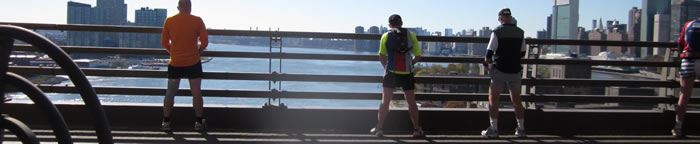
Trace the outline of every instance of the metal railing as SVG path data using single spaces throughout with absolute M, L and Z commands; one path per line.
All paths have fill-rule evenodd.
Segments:
M 203 79 L 242 80 L 272 80 L 295 81 L 381 83 L 381 76 L 367 75 L 338 75 L 304 74 L 250 73 L 220 72 L 205 72 Z M 272 97 L 295 98 L 328 99 L 381 99 L 381 93 L 335 92 L 303 91 L 277 91 L 204 89 L 201 94 L 212 97 L 252 97 L 267 98 Z M 547 79 L 531 78 L 524 78 L 522 84 L 528 86 L 600 86 L 679 88 L 679 82 L 672 80 L 599 80 L 577 79 Z M 669 96 L 656 97 L 642 96 L 611 96 L 589 95 L 537 94 L 524 94 L 523 100 L 527 102 L 619 102 L 673 104 L 677 101 L 677 97 Z M 267 58 L 323 60 L 376 61 L 379 57 L 370 55 L 324 54 L 294 53 L 236 52 L 228 51 L 205 51 L 201 56 L 218 57 L 251 58 Z M 321 38 L 372 40 L 380 39 L 380 35 L 374 34 L 360 34 L 269 31 L 214 30 L 208 30 L 209 35 L 235 36 L 278 37 Z M 155 27 L 110 26 L 88 25 L 46 24 L 22 23 L 0 23 L 19 26 L 31 29 L 41 29 L 71 31 L 128 32 L 151 33 L 160 33 L 161 28 Z M 573 60 L 533 59 L 524 59 L 523 64 L 566 65 L 598 65 L 621 66 L 670 67 L 677 67 L 681 64 L 677 61 L 658 62 L 642 61 Z M 526 43 L 530 45 L 594 45 L 666 48 L 675 49 L 677 44 L 668 42 L 597 41 L 593 40 L 554 40 L 526 39 Z M 103 47 L 61 46 L 64 50 L 70 53 L 97 53 L 120 54 L 162 55 L 168 55 L 162 48 L 121 48 Z M 94 76 L 165 78 L 167 72 L 150 70 L 128 70 L 83 68 L 84 74 Z M 460 84 L 488 84 L 489 79 L 485 77 L 441 76 L 416 76 L 416 83 Z M 487 94 L 453 93 L 417 93 L 417 100 L 450 100 L 483 101 L 488 100 Z M 140 95 L 164 95 L 164 88 L 121 87 L 95 87 L 96 91 L 101 94 Z M 458 57 L 426 56 L 420 61 L 427 62 L 456 63 L 482 63 L 484 58 L 474 57 Z M 422 36 L 418 36 L 419 41 L 484 43 L 488 42 L 488 38 Z M 28 74 L 62 74 L 61 69 L 46 67 L 36 67 L 12 66 L 8 71 L 21 71 Z M 63 86 L 39 85 L 45 92 L 72 93 L 76 92 L 69 86 Z M 26 51 L 35 51 L 33 47 L 26 45 L 15 45 L 16 49 Z M 188 90 L 178 92 L 178 95 L 190 95 Z M 690 103 L 700 103 L 700 100 L 693 98 Z M 401 99 L 400 93 L 395 95 L 394 99 Z M 507 96 L 501 99 L 507 102 Z
M 35 46 L 55 61 L 75 85 L 73 89 L 76 93 L 80 93 L 84 103 L 88 110 L 93 121 L 96 133 L 100 143 L 107 144 L 113 143 L 111 133 L 111 129 L 102 106 L 92 86 L 85 76 L 85 75 L 66 53 L 55 44 L 37 33 L 31 31 L 20 27 L 8 25 L 0 25 L 0 62 L 5 66 L 0 66 L 0 81 L 3 85 L 7 84 L 12 85 L 19 89 L 30 97 L 35 104 L 47 118 L 54 132 L 59 143 L 73 143 L 62 115 L 40 89 L 33 85 L 26 79 L 18 75 L 8 71 L 9 58 L 13 49 L 14 39 L 17 39 L 26 42 Z M 23 143 L 39 143 L 36 137 L 29 127 L 25 125 L 20 121 L 3 114 L 2 128 L 0 130 L 4 131 L 5 126 L 19 137 Z M 5 96 L 5 86 L 0 87 L 0 96 Z M 2 106 L 4 105 L 4 100 L 0 104 L 0 112 L 3 112 Z M 0 134 L 0 144 L 4 135 Z

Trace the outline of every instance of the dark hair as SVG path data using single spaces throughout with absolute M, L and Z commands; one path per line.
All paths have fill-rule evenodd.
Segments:
M 500 10 L 498 15 L 501 16 L 511 16 L 511 10 L 508 8 L 504 8 Z
M 389 24 L 393 26 L 397 26 L 397 27 L 402 25 L 402 23 L 403 23 L 401 18 L 400 15 L 396 14 L 394 14 L 390 16 L 388 22 L 389 20 Z
M 191 6 L 191 1 L 189 0 L 179 0 L 178 2 L 178 6 Z

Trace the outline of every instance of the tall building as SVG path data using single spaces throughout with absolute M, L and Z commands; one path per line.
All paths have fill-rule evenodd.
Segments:
M 671 40 L 676 41 L 680 34 L 681 29 L 684 23 L 691 20 L 695 20 L 700 18 L 700 0 L 673 0 L 671 4 L 671 15 L 670 19 L 671 27 Z
M 667 42 L 671 41 L 670 34 L 669 36 L 671 26 L 669 26 L 670 21 L 670 17 L 669 15 L 661 14 L 656 14 L 654 17 L 653 41 L 656 42 Z M 659 55 L 663 56 L 665 53 L 665 48 L 653 48 L 653 55 Z
M 454 36 L 453 31 L 453 29 L 451 28 L 445 28 L 444 36 Z
M 575 52 L 580 56 L 587 56 L 591 54 L 590 51 L 590 45 L 578 45 L 577 48 L 579 50 Z M 585 28 L 579 26 L 577 34 L 577 39 L 580 40 L 588 40 L 589 36 L 588 33 Z
M 95 8 L 99 16 L 98 19 L 98 24 L 107 25 L 127 25 L 127 6 L 124 2 L 124 0 L 97 0 L 97 4 Z M 104 32 L 106 33 L 101 33 L 99 39 L 101 40 L 99 44 L 100 46 L 111 47 L 119 47 L 119 39 L 120 33 L 110 32 Z
M 627 35 L 624 29 L 620 29 L 614 28 L 613 29 L 612 31 L 607 31 L 607 40 L 610 41 L 627 41 Z M 617 55 L 625 55 L 629 54 L 629 52 L 626 47 L 616 46 L 607 46 L 607 50 L 609 53 L 613 53 Z
M 537 31 L 537 39 L 547 39 L 547 31 L 544 29 L 540 31 Z
M 642 13 L 641 17 L 640 36 L 640 41 L 653 41 L 654 34 L 654 15 L 659 14 L 666 15 L 670 15 L 671 11 L 671 0 L 642 0 Z M 648 48 L 640 48 L 640 57 L 645 57 L 652 54 L 653 50 L 647 47 Z M 668 32 L 662 35 L 670 35 Z M 670 25 L 668 24 L 662 23 L 665 25 Z
M 628 24 L 627 34 L 629 42 L 630 41 L 640 41 L 641 28 L 640 26 L 641 22 L 642 10 L 637 8 L 638 7 L 634 7 L 629 11 Z M 629 47 L 631 54 L 631 56 L 638 57 L 638 59 L 641 55 L 639 47 Z
M 166 18 L 167 18 L 167 9 L 158 8 L 150 9 L 149 7 L 145 7 L 135 11 L 135 24 L 141 26 L 151 26 L 162 27 Z
M 577 34 L 578 30 L 579 10 L 579 0 L 553 0 L 554 3 L 552 15 L 552 39 L 576 39 Z M 556 45 L 552 47 L 552 53 L 567 53 L 578 50 L 571 50 L 576 47 L 565 45 Z
M 630 42 L 631 41 L 640 41 L 641 22 L 642 10 L 643 9 L 638 9 L 637 7 L 633 7 L 629 12 L 628 23 L 628 30 L 627 30 Z
M 127 6 L 124 1 L 125 0 L 97 0 L 96 8 L 97 10 L 102 16 L 100 21 L 99 24 L 110 25 L 125 25 L 127 22 Z
M 127 6 L 124 2 L 124 0 L 97 0 L 97 4 L 94 8 L 87 4 L 80 3 L 69 1 L 68 4 L 68 24 L 88 24 L 111 25 L 123 25 L 127 24 L 126 15 L 126 10 Z M 94 46 L 117 47 L 119 46 L 119 33 L 111 32 L 97 32 L 93 33 L 96 37 L 96 39 L 88 38 L 91 42 L 80 42 L 84 40 L 76 40 L 79 39 L 86 39 L 85 37 L 77 36 L 81 34 L 78 34 L 69 31 L 69 40 L 69 45 Z
M 372 52 L 376 52 L 379 51 L 379 45 L 380 41 L 378 40 L 369 40 L 368 45 L 368 51 Z M 368 34 L 380 34 L 380 30 L 379 27 L 375 26 L 371 26 L 367 31 Z
M 69 1 L 67 5 L 67 24 L 97 24 L 96 16 L 92 15 L 97 14 L 94 10 L 91 5 L 87 4 Z M 98 46 L 98 36 L 96 32 L 89 32 L 71 31 L 67 31 L 67 44 L 74 46 Z
M 607 36 L 605 32 L 606 31 L 601 30 L 599 26 L 598 29 L 593 30 L 589 32 L 588 31 L 589 40 L 607 40 Z M 590 48 L 590 56 L 597 56 L 601 52 L 607 51 L 607 47 L 603 45 L 604 46 L 598 45 L 591 45 Z
M 597 27 L 596 28 L 597 24 L 597 20 L 595 19 L 593 19 L 592 22 L 592 28 L 590 29 L 596 29 Z
M 487 47 L 487 43 L 470 43 L 469 49 L 470 47 L 470 53 L 473 55 L 481 56 L 485 56 Z M 480 30 L 478 30 L 477 37 L 481 37 L 488 38 L 490 37 L 493 31 L 488 27 L 482 27 L 482 29 Z
M 355 34 L 363 34 L 365 30 L 364 31 L 364 27 L 360 26 L 356 26 L 355 29 Z
M 149 48 L 158 48 L 162 47 L 160 42 L 161 34 L 129 33 L 121 33 L 120 39 L 119 43 L 121 47 Z M 167 16 L 167 9 L 161 9 L 157 8 L 153 9 L 145 7 L 135 11 L 135 23 L 130 23 L 127 25 L 140 26 L 145 26 L 162 27 Z
M 547 33 L 546 39 L 552 39 L 552 15 L 550 14 L 547 18 L 547 25 L 546 29 Z
M 367 48 L 367 40 L 354 40 L 355 46 L 355 51 L 365 51 Z M 360 26 L 356 26 L 355 29 L 355 34 L 364 34 L 365 32 L 364 27 Z

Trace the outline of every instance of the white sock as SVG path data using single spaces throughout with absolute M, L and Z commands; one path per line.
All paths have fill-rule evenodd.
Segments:
M 498 120 L 493 118 L 490 118 L 490 123 L 491 127 L 493 130 L 497 130 L 498 128 Z
M 682 128 L 682 121 L 676 120 L 676 123 L 675 128 Z
M 518 127 L 518 129 L 520 129 L 524 130 L 524 119 L 517 119 Z

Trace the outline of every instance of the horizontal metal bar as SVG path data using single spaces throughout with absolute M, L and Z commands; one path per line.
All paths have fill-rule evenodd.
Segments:
M 274 31 L 255 31 L 235 30 L 213 29 L 208 29 L 208 33 L 211 35 L 238 36 L 280 37 L 322 38 L 343 39 L 354 39 L 379 40 L 381 36 L 380 34 L 363 34 L 341 33 L 309 32 Z M 55 24 L 25 23 L 0 22 L 0 25 L 14 25 L 24 27 L 30 29 L 67 30 L 68 31 L 91 31 L 114 32 L 128 32 L 151 33 L 160 33 L 162 28 L 158 27 L 130 26 L 108 25 L 95 25 L 73 24 Z M 617 46 L 644 47 L 674 48 L 677 47 L 677 43 L 667 42 L 644 42 L 622 41 L 579 40 L 526 39 L 526 43 L 530 44 L 553 45 L 594 45 Z M 418 40 L 423 41 L 448 42 L 487 43 L 489 38 L 481 37 L 453 37 L 431 36 L 417 36 Z
M 243 52 L 221 51 L 214 51 L 208 50 L 203 52 L 202 56 L 219 57 L 252 58 L 272 58 L 295 59 L 320 60 L 339 60 L 362 61 L 378 61 L 378 56 L 374 55 L 361 55 L 339 54 L 320 54 L 298 53 L 277 53 L 255 52 Z M 536 64 L 559 65 L 596 65 L 619 66 L 637 66 L 660 67 L 679 67 L 681 62 L 664 62 L 642 61 L 626 61 L 604 60 L 570 60 L 548 59 L 523 59 L 523 64 Z M 167 52 L 163 49 L 159 48 L 123 48 L 101 47 L 66 46 L 65 46 L 61 46 L 68 53 L 96 53 L 119 54 L 152 55 L 168 56 Z M 470 63 L 483 63 L 483 57 L 454 57 L 432 56 L 426 56 L 421 59 L 422 62 Z M 32 46 L 18 44 L 13 48 L 18 51 L 39 51 Z
M 315 99 L 377 100 L 381 100 L 381 93 L 375 92 L 332 92 L 310 91 L 279 91 L 257 90 L 231 90 L 209 89 L 202 89 L 202 95 L 206 97 L 230 97 L 253 98 L 266 98 L 270 97 L 275 98 Z M 588 103 L 635 103 L 654 104 L 661 103 L 672 104 L 677 102 L 677 98 L 673 97 L 643 96 L 611 96 L 589 95 L 522 95 L 523 102 L 565 102 Z M 488 101 L 488 95 L 484 93 L 416 93 L 416 100 L 446 101 Z M 161 96 L 165 94 L 165 88 L 124 87 L 94 87 L 97 94 L 134 95 L 138 96 L 142 95 Z M 77 93 L 78 91 L 72 86 L 42 85 L 37 86 L 43 91 L 49 93 Z M 190 96 L 190 91 L 187 89 L 181 89 L 176 96 Z M 403 93 L 398 92 L 391 98 L 395 100 L 404 100 Z M 502 94 L 500 100 L 503 101 L 510 101 L 508 94 Z M 700 103 L 700 98 L 692 98 L 690 103 Z M 15 90 L 11 88 L 7 90 Z
M 378 83 L 382 81 L 382 76 L 362 75 L 334 75 L 312 74 L 293 74 L 285 73 L 281 74 L 265 73 L 243 73 L 221 72 L 206 72 L 202 75 L 204 79 L 246 80 L 301 81 L 336 82 L 355 82 Z M 615 86 L 638 87 L 660 87 L 675 88 L 679 87 L 679 82 L 675 81 L 641 80 L 601 80 L 579 79 L 523 79 L 521 84 L 532 86 L 577 86 L 600 87 Z M 167 78 L 167 72 L 158 70 L 137 70 L 115 69 L 87 68 L 80 69 L 88 76 L 125 77 Z M 443 76 L 416 76 L 416 83 L 423 83 L 450 84 L 486 84 L 490 83 L 490 79 L 486 77 Z M 22 74 L 62 75 L 66 74 L 61 69 L 54 67 L 15 66 L 10 66 L 7 71 Z

